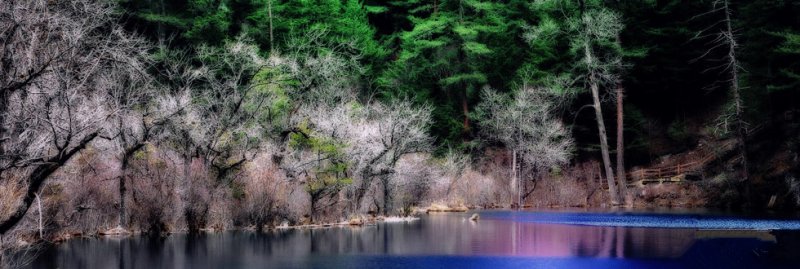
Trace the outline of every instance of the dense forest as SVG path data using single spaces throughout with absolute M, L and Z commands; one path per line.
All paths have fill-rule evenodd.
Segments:
M 330 222 L 355 218 L 364 214 L 404 215 L 432 203 L 454 207 L 651 206 L 797 209 L 800 199 L 800 5 L 797 1 L 669 0 L 633 1 L 569 0 L 422 0 L 394 1 L 320 0 L 77 0 L 73 1 L 5 0 L 0 9 L 0 234 L 52 238 L 71 233 L 91 234 L 114 228 L 146 232 L 191 231 Z

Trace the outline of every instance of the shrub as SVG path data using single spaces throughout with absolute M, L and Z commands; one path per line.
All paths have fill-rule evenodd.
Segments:
M 56 219 L 45 220 L 45 226 L 54 230 L 65 227 L 75 232 L 86 234 L 93 234 L 117 224 L 118 220 L 119 200 L 118 187 L 118 170 L 113 163 L 108 161 L 114 158 L 93 149 L 86 149 L 74 161 L 66 166 L 43 190 L 43 207 L 46 212 L 45 216 L 51 216 Z M 31 210 L 29 214 L 35 212 Z
M 149 148 L 147 151 L 140 151 L 141 155 L 136 156 L 130 165 L 129 190 L 127 199 L 131 201 L 129 208 L 129 220 L 132 226 L 151 233 L 159 233 L 167 231 L 177 212 L 176 208 L 172 205 L 176 204 L 177 198 L 175 191 L 176 182 L 174 178 L 177 173 L 177 167 L 166 160 L 166 156 Z
M 288 181 L 283 177 L 281 172 L 268 157 L 259 157 L 249 163 L 245 169 L 244 175 L 238 178 L 235 182 L 235 189 L 241 189 L 241 197 L 235 197 L 240 205 L 238 214 L 240 223 L 254 224 L 257 230 L 263 229 L 264 225 L 273 224 L 289 217 L 289 206 L 287 203 L 291 188 Z

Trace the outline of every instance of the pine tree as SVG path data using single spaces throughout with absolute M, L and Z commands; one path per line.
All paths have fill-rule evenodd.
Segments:
M 779 53 L 790 56 L 796 59 L 800 56 L 800 33 L 796 32 L 783 32 L 778 34 L 785 39 L 776 50 Z M 780 88 L 788 88 L 792 87 L 796 88 L 796 86 L 800 85 L 800 66 L 796 62 L 794 63 L 782 68 L 780 71 L 783 75 L 791 80 L 787 85 L 780 85 Z
M 497 44 L 488 43 L 505 33 L 508 25 L 501 15 L 505 5 L 490 1 L 466 0 L 443 0 L 423 3 L 415 1 L 401 5 L 409 10 L 408 18 L 413 28 L 398 34 L 400 44 L 396 59 L 379 80 L 386 96 L 417 96 L 421 102 L 432 99 L 438 104 L 434 113 L 437 129 L 433 131 L 450 143 L 469 138 L 471 133 L 470 118 L 470 109 L 477 97 L 478 90 L 488 83 L 489 71 L 492 67 L 485 63 L 497 55 Z
M 767 94 L 790 91 L 797 88 L 800 78 L 797 67 L 798 57 L 798 33 L 800 33 L 800 17 L 796 15 L 800 12 L 800 5 L 792 1 L 770 1 L 759 0 L 737 3 L 736 14 L 739 21 L 734 21 L 734 26 L 738 29 L 741 48 L 739 53 L 742 64 L 747 72 L 743 74 L 743 81 L 748 82 L 744 92 L 749 99 L 765 99 Z M 761 104 L 752 102 L 748 104 L 750 111 L 764 111 L 777 104 Z M 757 116 L 759 120 L 770 115 L 753 115 L 749 116 Z

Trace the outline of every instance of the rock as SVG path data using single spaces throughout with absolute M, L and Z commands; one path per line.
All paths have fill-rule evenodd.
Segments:
M 427 208 L 413 207 L 412 206 L 412 211 L 410 215 L 410 216 L 414 217 L 418 217 L 424 214 L 427 214 Z
M 392 223 L 405 222 L 409 222 L 419 220 L 419 218 L 415 217 L 386 217 L 384 220 L 385 223 Z
M 310 225 L 313 224 L 311 219 L 310 216 L 306 215 L 299 219 L 299 225 L 304 226 Z
M 428 208 L 427 212 L 465 212 L 469 210 L 469 208 L 463 204 L 451 207 L 451 206 L 444 205 L 442 204 L 434 203 Z
M 477 222 L 479 220 L 479 216 L 476 212 L 475 214 L 473 214 L 470 218 L 471 221 Z
M 450 210 L 450 207 L 446 206 L 447 205 L 437 203 L 433 203 L 428 209 L 427 212 L 446 212 Z
M 116 226 L 118 227 L 102 232 L 99 233 L 99 234 L 107 236 L 121 236 L 130 234 L 130 232 L 120 226 Z
M 465 212 L 469 210 L 470 209 L 466 206 L 462 204 L 463 205 L 458 205 L 454 207 L 453 206 L 449 212 Z
M 356 217 L 358 218 L 353 218 L 349 220 L 348 224 L 354 226 L 360 226 L 364 225 L 364 222 L 362 218 Z

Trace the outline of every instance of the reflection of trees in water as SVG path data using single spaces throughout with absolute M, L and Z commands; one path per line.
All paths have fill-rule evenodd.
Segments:
M 290 230 L 272 231 L 261 234 L 249 232 L 234 232 L 194 236 L 174 235 L 165 238 L 155 237 L 137 237 L 119 240 L 105 239 L 79 239 L 68 241 L 57 247 L 57 252 L 49 251 L 43 254 L 45 259 L 38 261 L 40 268 L 251 268 L 267 266 L 276 267 L 303 267 L 307 265 L 334 262 L 358 262 L 358 258 L 366 255 L 421 256 L 507 256 L 530 257 L 589 257 L 638 259 L 659 258 L 686 260 L 692 257 L 706 259 L 704 255 L 720 255 L 711 248 L 719 248 L 721 243 L 738 247 L 752 239 L 728 239 L 724 243 L 716 239 L 695 239 L 695 230 L 580 226 L 530 223 L 482 219 L 476 223 L 467 220 L 469 214 L 430 215 L 421 221 L 354 228 L 328 228 L 308 230 Z M 764 243 L 769 259 L 786 260 L 800 258 L 800 232 L 774 232 L 778 244 Z M 722 256 L 750 254 L 745 247 L 739 247 Z
M 482 231 L 468 235 L 475 245 L 479 244 L 485 246 L 478 252 L 495 255 L 530 256 L 534 257 L 617 257 L 621 258 L 678 257 L 691 245 L 694 239 L 693 230 L 675 229 L 656 229 L 584 226 L 526 223 L 497 222 L 497 224 L 481 227 Z
M 770 246 L 767 250 L 768 251 L 767 258 L 780 262 L 791 262 L 794 264 L 800 264 L 800 231 L 772 231 L 771 234 L 775 236 L 776 243 Z

